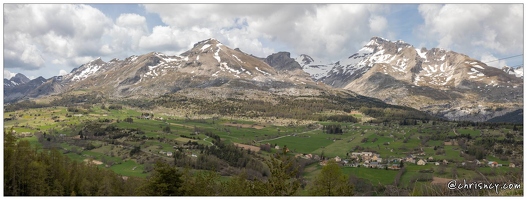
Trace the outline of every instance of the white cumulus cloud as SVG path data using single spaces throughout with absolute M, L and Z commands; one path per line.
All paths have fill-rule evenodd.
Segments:
M 4 77 L 5 79 L 9 79 L 15 76 L 16 74 L 17 73 L 13 73 L 6 69 L 4 69 Z
M 6 4 L 4 7 L 4 63 L 5 67 L 14 68 L 19 68 L 25 70 L 38 70 L 42 68 L 49 67 L 59 64 L 71 66 L 78 63 L 74 62 L 75 59 L 97 54 L 102 44 L 102 38 L 104 34 L 111 26 L 112 20 L 100 11 L 90 6 L 81 4 Z M 55 70 L 46 70 L 48 73 Z
M 192 44 L 198 41 L 212 37 L 216 38 L 227 45 L 240 48 L 244 51 L 259 56 L 266 56 L 273 52 L 286 50 L 298 54 L 305 53 L 317 58 L 334 61 L 351 55 L 373 36 L 381 34 L 386 30 L 387 20 L 381 15 L 388 7 L 384 5 L 350 4 L 267 4 L 260 5 L 242 4 L 197 4 L 185 5 L 145 4 L 145 9 L 149 12 L 158 14 L 166 26 L 153 28 L 153 34 L 141 38 L 140 46 L 147 48 L 172 46 L 183 47 L 185 43 Z
M 65 70 L 61 69 L 59 72 L 59 75 L 62 76 L 67 74 L 69 73 Z
M 436 4 L 424 4 L 419 6 L 419 11 L 424 20 L 424 24 L 419 29 L 420 35 L 423 41 L 438 41 L 436 45 L 434 42 L 429 42 L 428 45 L 444 48 L 464 53 L 476 58 L 479 57 L 489 57 L 488 52 L 493 52 L 494 56 L 498 54 L 509 56 L 523 51 L 523 4 L 448 4 L 444 5 Z

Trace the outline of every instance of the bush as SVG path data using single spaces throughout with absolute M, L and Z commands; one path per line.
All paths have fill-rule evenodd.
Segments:
M 110 109 L 117 110 L 121 110 L 122 108 L 122 106 L 120 105 L 111 105 L 107 108 Z

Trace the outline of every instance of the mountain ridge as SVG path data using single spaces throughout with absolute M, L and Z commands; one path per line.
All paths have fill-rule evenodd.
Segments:
M 306 59 L 310 62 L 304 62 L 305 55 L 296 59 L 305 71 L 309 73 L 315 81 L 320 81 L 337 88 L 344 88 L 366 96 L 377 98 L 391 104 L 408 106 L 429 112 L 453 120 L 461 120 L 484 121 L 501 114 L 501 108 L 512 112 L 523 105 L 523 78 L 519 78 L 519 74 L 512 69 L 508 71 L 488 66 L 484 63 L 463 54 L 438 48 L 433 48 L 429 50 L 425 48 L 417 48 L 400 40 L 394 42 L 378 37 L 373 38 L 357 52 L 348 57 L 336 62 L 324 65 L 312 65 L 313 59 Z M 488 112 L 489 108 L 497 111 L 498 107 L 500 111 Z
M 122 60 L 115 58 L 107 62 L 99 58 L 90 61 L 74 69 L 66 75 L 53 77 L 29 88 L 24 89 L 7 99 L 13 101 L 24 98 L 31 98 L 88 89 L 99 92 L 108 98 L 149 98 L 174 93 L 181 92 L 191 95 L 189 91 L 199 89 L 225 91 L 218 96 L 226 97 L 246 88 L 252 90 L 252 98 L 262 98 L 256 92 L 292 95 L 321 95 L 325 90 L 344 89 L 362 95 L 380 99 L 386 103 L 410 107 L 452 120 L 485 121 L 523 106 L 523 80 L 521 70 L 510 68 L 497 69 L 463 54 L 438 48 L 417 48 L 400 40 L 394 42 L 378 37 L 373 38 L 358 51 L 337 62 L 323 65 L 304 53 L 293 59 L 290 52 L 278 52 L 262 58 L 245 53 L 238 48 L 232 49 L 213 38 L 200 41 L 194 44 L 192 48 L 179 55 L 167 55 L 157 52 L 152 52 L 141 55 L 133 55 Z M 214 98 L 203 93 L 203 98 Z

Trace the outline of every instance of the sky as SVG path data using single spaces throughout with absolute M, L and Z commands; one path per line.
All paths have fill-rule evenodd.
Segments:
M 73 69 L 99 57 L 106 62 L 114 58 L 123 60 L 133 55 L 140 55 L 154 51 L 176 56 L 191 48 L 195 43 L 210 38 L 215 38 L 225 45 L 262 58 L 280 51 L 288 51 L 294 59 L 301 54 L 310 55 L 317 62 L 326 64 L 346 58 L 356 52 L 373 37 L 377 36 L 393 41 L 402 40 L 416 47 L 429 49 L 437 47 L 458 52 L 487 63 L 495 67 L 523 65 L 524 33 L 524 21 L 523 4 L 377 4 L 4 4 L 3 21 L 3 60 L 4 78 L 9 78 L 20 72 L 31 79 L 41 76 L 48 78 L 69 73 Z

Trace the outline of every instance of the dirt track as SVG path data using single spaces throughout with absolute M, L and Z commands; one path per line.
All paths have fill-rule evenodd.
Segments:
M 451 179 L 445 178 L 433 177 L 433 182 L 432 180 L 431 184 L 441 184 L 446 185 L 450 180 L 451 182 Z
M 245 149 L 251 149 L 251 151 L 259 152 L 260 150 L 260 148 L 255 146 L 242 144 L 236 143 L 232 143 L 235 145 L 239 147 L 243 147 Z
M 92 160 L 92 164 L 93 162 L 96 166 L 97 165 L 103 164 L 103 162 L 96 160 Z M 89 162 L 89 159 L 84 159 L 84 162 Z
M 236 124 L 228 123 L 224 123 L 224 125 L 234 127 L 250 128 L 259 129 L 257 130 L 262 129 L 265 127 L 261 125 L 257 125 L 243 124 Z

